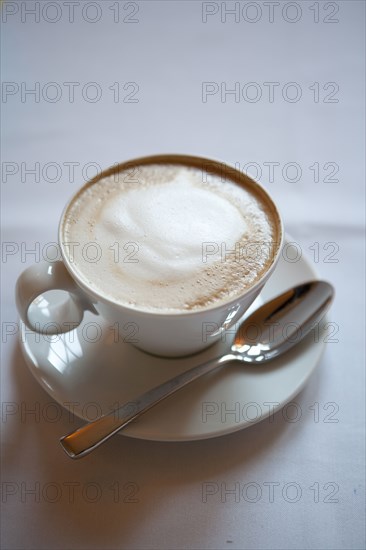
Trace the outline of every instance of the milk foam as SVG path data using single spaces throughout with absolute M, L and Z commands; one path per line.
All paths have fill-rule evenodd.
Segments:
M 172 311 L 197 309 L 215 304 L 239 294 L 258 279 L 266 268 L 272 257 L 270 247 L 261 247 L 260 254 L 249 250 L 248 244 L 270 242 L 273 237 L 273 227 L 263 205 L 249 192 L 231 182 L 223 182 L 219 176 L 206 176 L 204 183 L 201 170 L 181 165 L 148 165 L 138 167 L 137 178 L 126 171 L 103 179 L 86 188 L 72 203 L 65 218 L 64 231 L 64 242 L 73 244 L 73 267 L 84 281 L 102 295 L 117 302 L 141 309 L 154 309 Z

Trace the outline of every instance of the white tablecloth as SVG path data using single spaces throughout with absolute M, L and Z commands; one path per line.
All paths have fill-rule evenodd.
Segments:
M 360 1 L 314 2 L 204 2 L 192 1 L 88 2 L 4 2 L 2 9 L 2 112 L 2 225 L 3 229 L 2 302 L 2 548 L 7 549 L 364 549 L 364 528 L 364 235 L 364 3 Z M 159 152 L 186 152 L 220 159 L 236 165 L 263 182 L 278 203 L 287 230 L 300 245 L 322 277 L 334 283 L 337 295 L 329 317 L 338 327 L 337 342 L 328 344 L 319 366 L 296 400 L 303 414 L 297 423 L 287 422 L 279 412 L 274 423 L 264 422 L 225 437 L 189 443 L 162 443 L 116 437 L 92 456 L 73 462 L 59 449 L 58 438 L 70 430 L 67 417 L 52 423 L 46 413 L 50 398 L 29 373 L 15 336 L 8 335 L 9 323 L 17 323 L 13 284 L 21 271 L 36 260 L 30 250 L 56 239 L 58 219 L 66 201 L 87 178 L 118 161 Z

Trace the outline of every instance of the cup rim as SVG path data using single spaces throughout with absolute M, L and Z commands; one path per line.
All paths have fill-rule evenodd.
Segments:
M 121 308 L 137 315 L 148 315 L 174 318 L 192 316 L 226 309 L 240 302 L 250 293 L 254 292 L 264 284 L 275 268 L 283 247 L 284 239 L 284 231 L 283 220 L 271 195 L 261 184 L 225 161 L 195 155 L 176 153 L 163 153 L 134 158 L 114 165 L 100 172 L 93 178 L 84 183 L 71 197 L 66 204 L 61 215 L 58 228 L 58 237 L 63 261 L 70 274 L 80 288 L 87 294 L 99 301 L 114 308 Z M 243 181 L 244 186 L 259 192 L 260 196 L 264 198 L 270 207 L 271 213 L 275 218 L 276 238 L 275 242 L 277 249 L 268 268 L 262 274 L 257 281 L 235 297 L 224 300 L 217 304 L 209 305 L 200 309 L 176 311 L 172 312 L 132 306 L 118 302 L 99 293 L 89 285 L 85 281 L 72 266 L 72 262 L 68 259 L 63 240 L 63 232 L 66 215 L 69 209 L 77 197 L 81 195 L 86 189 L 99 181 L 133 165 L 160 164 L 184 164 L 202 168 L 203 164 L 216 168 L 226 169 L 232 175 L 231 180 L 238 184 Z

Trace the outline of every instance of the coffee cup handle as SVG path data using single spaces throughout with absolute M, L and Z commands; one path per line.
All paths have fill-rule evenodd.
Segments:
M 21 319 L 26 326 L 31 330 L 43 334 L 58 334 L 68 332 L 74 329 L 81 323 L 85 311 L 87 310 L 97 313 L 86 294 L 77 286 L 62 261 L 57 261 L 52 263 L 44 262 L 30 266 L 18 278 L 15 291 L 17 308 Z M 61 290 L 69 292 L 69 298 L 67 302 L 67 322 L 58 322 L 49 321 L 51 322 L 41 323 L 37 318 L 37 314 L 30 315 L 30 306 L 40 295 L 51 290 Z M 36 304 L 35 311 L 40 308 Z

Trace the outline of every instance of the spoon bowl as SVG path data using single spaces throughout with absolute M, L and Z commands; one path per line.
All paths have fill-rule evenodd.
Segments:
M 330 306 L 334 295 L 333 287 L 325 281 L 312 281 L 295 287 L 276 297 L 259 308 L 243 322 L 238 327 L 231 350 L 241 356 L 236 358 L 246 362 L 255 363 L 264 362 L 279 356 L 299 342 L 316 326 Z

